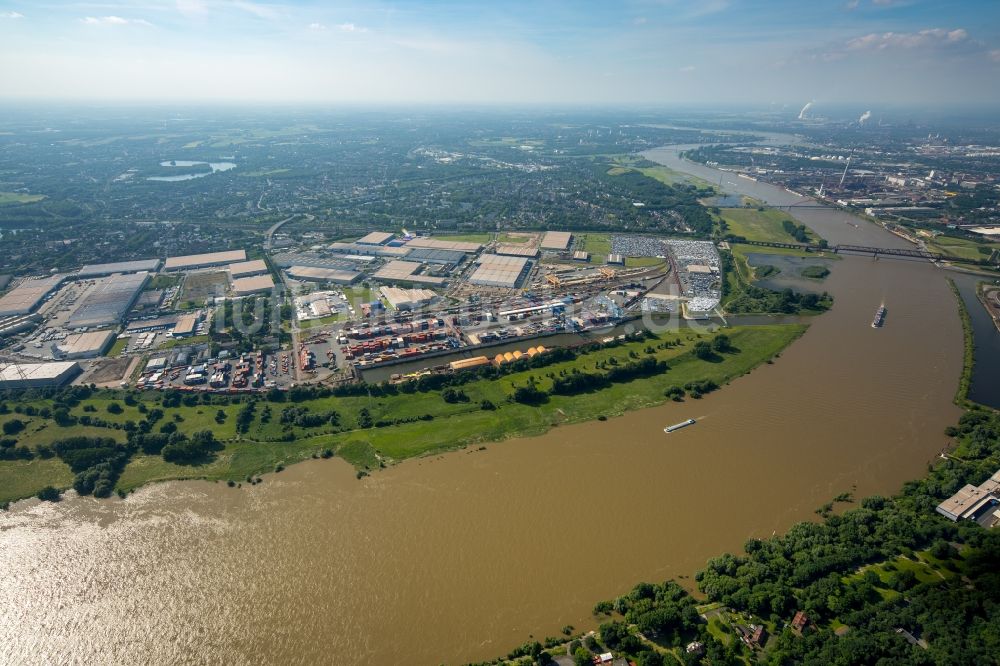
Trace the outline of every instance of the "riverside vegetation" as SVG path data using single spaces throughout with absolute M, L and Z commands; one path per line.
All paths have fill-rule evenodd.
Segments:
M 972 521 L 952 522 L 935 512 L 935 506 L 967 483 L 980 484 L 1000 467 L 1000 413 L 974 406 L 945 432 L 955 443 L 953 454 L 930 469 L 924 478 L 906 483 L 895 497 L 871 496 L 839 515 L 822 509 L 823 521 L 799 523 L 784 535 L 746 541 L 742 554 L 726 554 L 710 560 L 696 576 L 698 598 L 672 580 L 659 584 L 640 583 L 617 599 L 599 602 L 593 610 L 600 629 L 592 636 L 553 637 L 527 643 L 492 663 L 548 664 L 558 655 L 569 654 L 577 664 L 588 664 L 595 654 L 611 650 L 643 666 L 670 664 L 884 664 L 994 664 L 1000 651 L 1000 530 L 989 530 Z M 765 640 L 753 648 L 739 639 L 739 631 L 752 625 L 766 627 Z M 808 618 L 804 628 L 793 628 L 790 622 L 798 610 Z M 854 504 L 850 491 L 835 497 L 835 502 Z M 703 651 L 689 653 L 684 647 L 697 640 Z
M 174 391 L 136 393 L 79 386 L 53 390 L 31 390 L 0 398 L 0 502 L 7 502 L 73 486 L 80 493 L 124 494 L 150 481 L 196 478 L 241 483 L 300 460 L 337 455 L 356 467 L 359 475 L 407 458 L 510 437 L 540 434 L 557 425 L 613 416 L 673 399 L 695 398 L 771 359 L 806 330 L 801 324 L 734 327 L 721 334 L 700 334 L 690 330 L 638 334 L 605 344 L 595 343 L 576 349 L 557 349 L 531 359 L 449 375 L 432 375 L 402 384 L 354 384 L 333 389 L 317 385 L 301 385 L 284 392 L 240 396 Z

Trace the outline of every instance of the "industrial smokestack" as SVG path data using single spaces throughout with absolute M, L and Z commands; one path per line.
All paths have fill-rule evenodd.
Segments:
M 806 103 L 799 113 L 798 118 L 800 120 L 806 119 L 806 112 L 812 107 L 814 103 L 813 101 L 808 101 L 810 102 Z
M 858 121 L 859 125 L 864 125 L 867 120 L 869 120 L 872 114 L 870 110 L 864 112 L 860 117 Z

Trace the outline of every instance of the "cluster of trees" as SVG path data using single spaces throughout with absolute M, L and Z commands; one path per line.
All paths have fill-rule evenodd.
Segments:
M 29 460 L 34 458 L 34 453 L 29 447 L 22 445 L 18 445 L 15 438 L 0 438 L 0 460 Z
M 782 226 L 785 232 L 794 238 L 797 242 L 805 244 L 809 242 L 808 230 L 804 224 L 797 224 L 793 221 L 788 219 L 782 220 Z
M 311 411 L 304 407 L 287 407 L 282 410 L 280 417 L 280 423 L 305 428 L 313 428 L 325 425 L 336 427 L 340 425 L 340 414 L 334 410 L 316 413 Z
M 634 379 L 654 376 L 666 372 L 669 368 L 665 361 L 659 361 L 651 357 L 647 357 L 640 360 L 622 365 L 613 366 L 607 373 L 595 373 L 573 372 L 563 376 L 556 377 L 553 381 L 552 394 L 561 395 L 573 395 L 600 390 L 616 383 L 623 383 Z
M 734 290 L 730 280 L 725 278 L 722 283 L 723 304 L 728 312 L 736 314 L 761 313 L 775 313 L 794 314 L 804 310 L 815 311 L 826 311 L 832 304 L 832 298 L 826 291 L 819 295 L 812 293 L 800 293 L 787 288 L 781 291 L 770 290 L 751 284 L 745 284 L 738 280 L 733 281 L 739 286 Z M 732 255 L 729 251 L 721 251 L 720 256 L 724 274 L 738 275 Z
M 111 495 L 118 478 L 131 456 L 132 450 L 129 446 L 123 445 L 110 438 L 103 438 L 76 436 L 53 442 L 52 448 L 57 456 L 66 463 L 75 475 L 73 487 L 81 495 L 92 494 L 97 497 L 107 497 Z

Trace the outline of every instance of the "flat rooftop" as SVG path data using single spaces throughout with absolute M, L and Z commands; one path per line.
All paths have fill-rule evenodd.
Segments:
M 538 256 L 539 252 L 537 248 L 531 246 L 511 244 L 498 244 L 495 250 L 496 254 L 500 255 L 517 256 L 533 258 Z
M 476 285 L 515 288 L 529 265 L 529 259 L 521 257 L 485 254 L 480 256 L 477 262 L 479 266 L 469 278 L 469 282 Z
M 373 274 L 373 277 L 377 279 L 404 279 L 410 276 L 422 267 L 422 263 L 400 260 L 394 260 L 389 262 Z
M 0 316 L 6 316 L 29 313 L 35 309 L 47 295 L 59 286 L 65 277 L 60 275 L 35 279 L 27 279 L 0 298 Z
M 246 260 L 246 255 L 245 250 L 239 250 L 223 251 L 219 252 L 171 257 L 165 260 L 164 266 L 164 270 L 180 270 L 192 268 L 242 262 Z
M 83 278 L 108 275 L 116 273 L 153 272 L 157 270 L 160 264 L 160 259 L 149 259 L 145 260 L 124 261 L 120 262 L 97 264 L 89 264 L 82 267 L 77 273 L 77 277 Z
M 476 253 L 482 249 L 482 245 L 478 243 L 459 241 L 454 241 L 425 237 L 417 237 L 408 241 L 406 247 L 411 248 L 426 248 L 431 249 L 454 250 L 466 253 Z
M 557 250 L 567 250 L 573 236 L 571 232 L 554 231 L 550 231 L 545 233 L 539 246 L 544 249 Z
M 327 246 L 330 251 L 334 253 L 361 255 L 371 255 L 393 257 L 402 257 L 410 253 L 410 248 L 380 245 L 367 245 L 356 243 L 349 243 L 335 242 Z
M 310 253 L 286 252 L 272 255 L 272 262 L 281 268 L 298 267 L 311 267 L 335 270 L 344 270 L 353 271 L 357 261 L 363 259 L 370 261 L 375 260 L 373 256 L 364 257 L 360 255 L 344 255 L 335 258 L 322 256 Z
M 66 362 L 57 362 L 30 364 L 12 364 L 0 365 L 0 383 L 10 382 L 17 383 L 23 381 L 34 382 L 58 379 L 78 366 L 74 360 Z
M 446 282 L 445 278 L 435 276 L 421 275 L 415 274 L 422 264 L 415 262 L 399 260 L 395 260 L 389 262 L 379 270 L 372 274 L 372 278 L 383 281 L 405 282 L 435 285 L 441 285 Z
M 361 277 L 362 273 L 355 271 L 308 266 L 292 266 L 285 270 L 288 275 L 296 279 L 333 282 L 343 284 L 348 284 L 352 283 Z
M 134 303 L 149 277 L 149 273 L 141 272 L 132 274 L 116 274 L 102 279 L 92 291 L 88 292 L 71 315 L 67 323 L 68 327 L 99 326 L 118 323 Z
M 264 260 L 258 259 L 230 264 L 228 268 L 230 273 L 233 278 L 237 278 L 246 276 L 259 274 L 268 272 L 267 264 Z
M 269 274 L 256 276 L 240 278 L 233 280 L 233 290 L 238 295 L 243 295 L 270 290 L 275 286 L 272 278 Z
M 87 355 L 91 354 L 95 355 L 101 353 L 111 342 L 116 336 L 114 330 L 101 330 L 69 335 L 57 344 L 58 349 L 68 356 Z
M 382 245 L 388 242 L 394 237 L 394 233 L 380 232 L 374 231 L 376 232 L 371 232 L 356 241 L 357 244 L 378 245 Z

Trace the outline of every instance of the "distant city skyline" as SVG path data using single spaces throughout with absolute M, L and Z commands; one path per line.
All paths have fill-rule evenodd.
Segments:
M 816 109 L 848 102 L 876 105 L 1000 105 L 1000 2 L 989 0 L 943 3 L 930 0 L 749 1 L 731 0 L 631 0 L 620 3 L 504 0 L 488 3 L 385 0 L 378 2 L 253 2 L 242 0 L 116 0 L 27 2 L 0 0 L 0 100 L 369 104 L 373 103 L 659 105 L 698 103 L 799 104 L 814 100 Z

